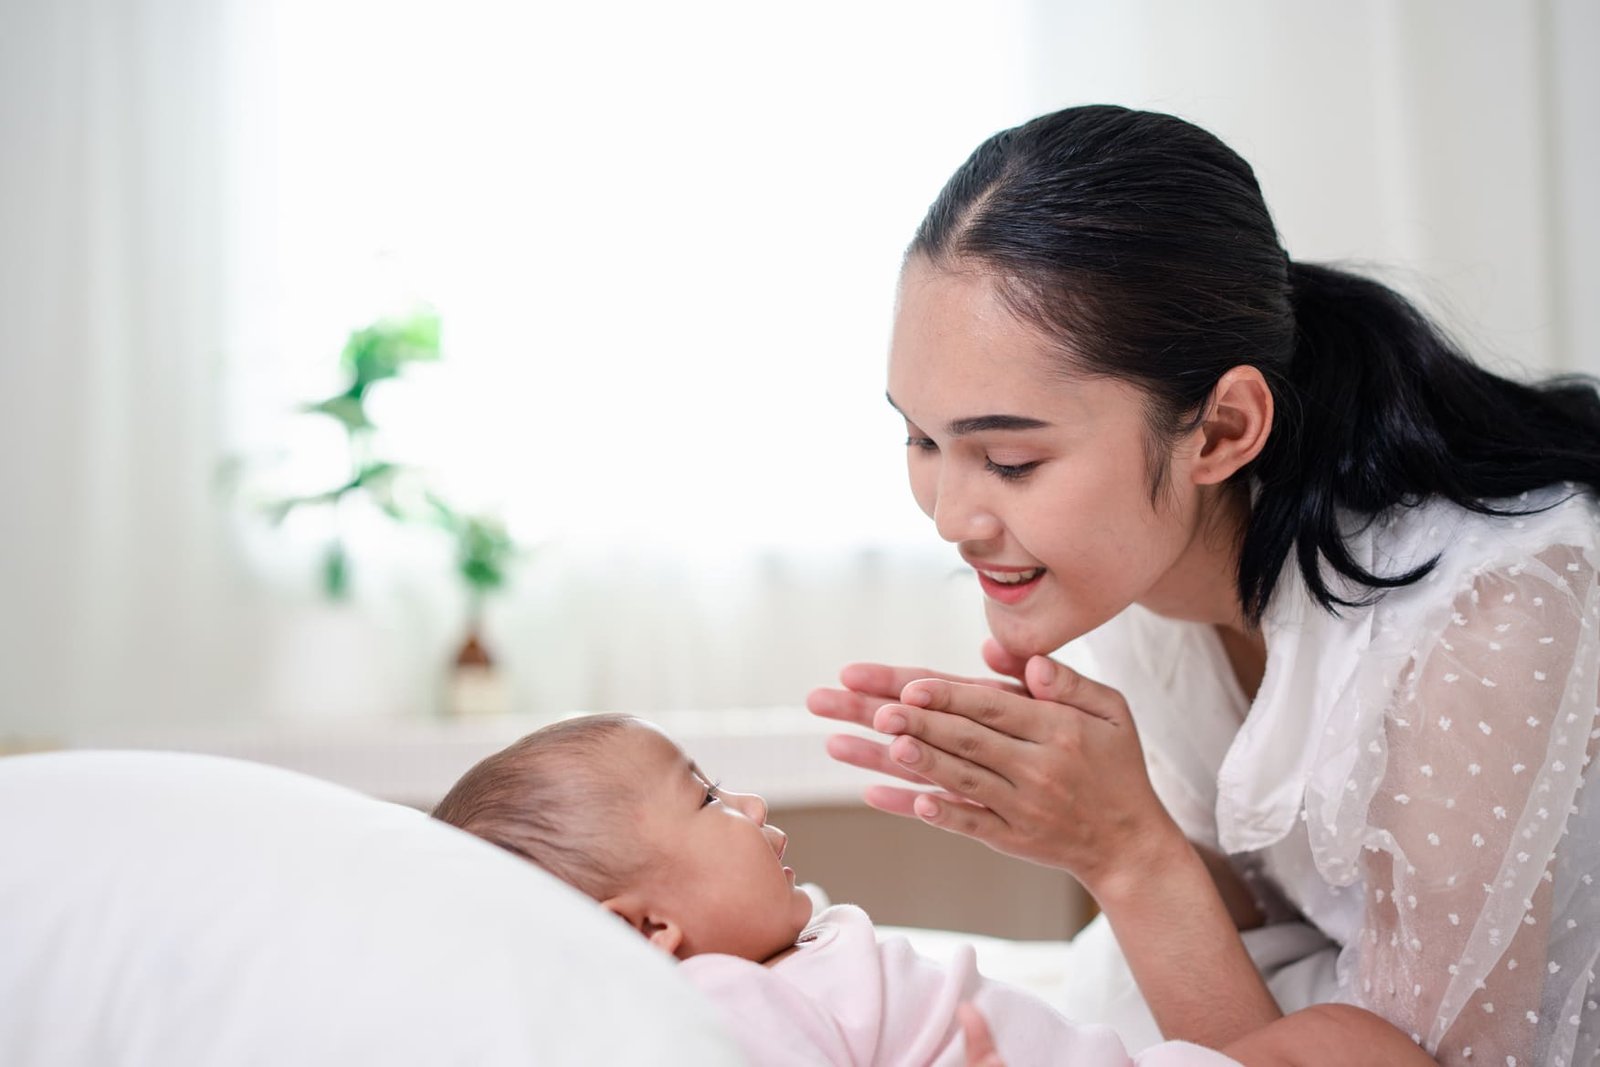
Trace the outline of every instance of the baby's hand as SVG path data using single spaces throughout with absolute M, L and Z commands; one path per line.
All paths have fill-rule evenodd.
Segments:
M 995 1045 L 991 1034 L 983 1017 L 970 1002 L 963 1002 L 957 1006 L 957 1014 L 963 1033 L 967 1067 L 1005 1067 Z

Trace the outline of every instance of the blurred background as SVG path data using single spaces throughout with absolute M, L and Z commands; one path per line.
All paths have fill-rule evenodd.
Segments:
M 980 593 L 917 511 L 903 482 L 902 428 L 883 400 L 883 361 L 901 249 L 946 176 L 989 133 L 1069 103 L 1112 102 L 1171 111 L 1210 128 L 1253 163 L 1291 255 L 1363 265 L 1425 302 L 1483 362 L 1515 375 L 1600 369 L 1600 5 L 1581 0 L 1382 0 L 1311 6 L 1262 0 L 1072 0 L 554 3 L 309 0 L 0 0 L 0 750 L 188 736 L 290 738 L 314 769 L 392 765 L 370 739 L 407 736 L 437 752 L 459 660 L 473 618 L 503 715 L 401 798 L 420 802 L 478 746 L 573 709 L 700 714 L 685 729 L 706 739 L 766 729 L 851 659 L 880 659 L 974 672 L 983 631 Z M 368 327 L 423 322 L 437 327 L 377 376 L 357 374 Z M 720 774 L 789 769 L 795 805 L 845 804 L 856 783 L 806 792 L 817 776 L 776 755 Z M 304 754 L 333 736 L 364 739 L 327 766 Z

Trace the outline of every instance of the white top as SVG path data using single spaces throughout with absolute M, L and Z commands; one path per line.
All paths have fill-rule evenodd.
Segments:
M 1416 1037 L 1444 1064 L 1587 1064 L 1600 1039 L 1594 972 L 1600 944 L 1600 808 L 1583 789 L 1597 737 L 1600 669 L 1600 507 L 1568 485 L 1522 496 L 1512 506 L 1556 505 L 1541 514 L 1507 518 L 1479 515 L 1436 500 L 1392 514 L 1351 533 L 1353 558 L 1378 574 L 1399 574 L 1439 555 L 1428 578 L 1335 617 L 1312 602 L 1291 556 L 1264 618 L 1267 667 L 1255 701 L 1246 702 L 1211 626 L 1165 620 L 1135 607 L 1085 639 L 1100 679 L 1122 690 L 1134 712 L 1157 792 L 1192 839 L 1227 852 L 1241 868 L 1264 877 L 1341 947 L 1335 997 L 1373 1009 Z
M 866 914 L 852 905 L 838 905 L 822 911 L 802 935 L 795 951 L 769 967 L 734 956 L 715 954 L 696 955 L 680 963 L 680 973 L 709 997 L 750 1062 L 763 1067 L 931 1067 L 960 1067 L 967 1062 L 955 1008 L 970 1001 L 987 1020 L 1002 1060 L 1009 1067 L 1238 1067 L 1230 1057 L 1184 1042 L 1165 1042 L 1144 1051 L 1135 1061 L 1110 1026 L 1074 1024 L 1033 995 L 979 975 L 971 945 L 961 946 L 947 967 L 917 953 L 902 936 L 879 937 Z

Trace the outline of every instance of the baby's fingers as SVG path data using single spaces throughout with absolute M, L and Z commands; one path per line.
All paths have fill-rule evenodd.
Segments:
M 957 1015 L 963 1034 L 966 1067 L 1005 1067 L 982 1014 L 969 1002 L 963 1002 L 957 1006 Z

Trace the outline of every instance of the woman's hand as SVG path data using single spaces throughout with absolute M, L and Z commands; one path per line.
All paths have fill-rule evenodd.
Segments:
M 903 689 L 915 679 L 934 679 L 990 687 L 1018 695 L 1027 695 L 1021 683 L 1026 660 L 1006 652 L 991 638 L 985 641 L 982 653 L 987 664 L 998 673 L 1015 678 L 1015 682 L 961 677 L 919 668 L 896 667 L 864 663 L 850 664 L 841 671 L 840 678 L 843 688 L 817 688 L 807 695 L 806 706 L 815 715 L 872 728 L 877 710 L 886 704 L 900 702 Z M 838 734 L 828 738 L 827 751 L 836 760 L 912 782 L 928 784 L 928 780 L 896 763 L 888 757 L 886 744 L 851 735 Z
M 866 724 L 895 738 L 886 745 L 863 738 L 830 739 L 829 752 L 841 760 L 934 787 L 930 790 L 884 785 L 870 787 L 865 797 L 872 806 L 979 839 L 998 851 L 1069 871 L 1099 902 L 1163 1034 L 1216 1048 L 1277 1019 L 1280 1013 L 1242 942 L 1204 862 L 1163 808 L 1149 783 L 1137 734 L 1122 695 L 1042 656 L 1023 661 L 986 645 L 988 666 L 1021 682 L 977 681 L 880 666 L 852 665 L 841 676 L 847 690 L 815 690 L 807 704 L 820 715 Z
M 870 786 L 865 799 L 874 807 L 976 838 L 998 851 L 1071 872 L 1095 896 L 1116 891 L 1120 878 L 1146 876 L 1165 859 L 1190 849 L 1150 787 L 1137 734 L 1122 695 L 1042 656 L 1020 661 L 995 647 L 984 650 L 991 667 L 1018 676 L 1027 688 L 855 664 L 841 676 L 853 697 L 841 699 L 835 691 L 817 691 L 808 703 L 815 713 L 861 722 L 869 715 L 872 728 L 897 737 L 886 746 L 861 738 L 830 738 L 829 751 L 837 759 L 938 788 L 934 792 L 893 786 Z M 899 701 L 886 698 L 884 689 L 900 683 Z

